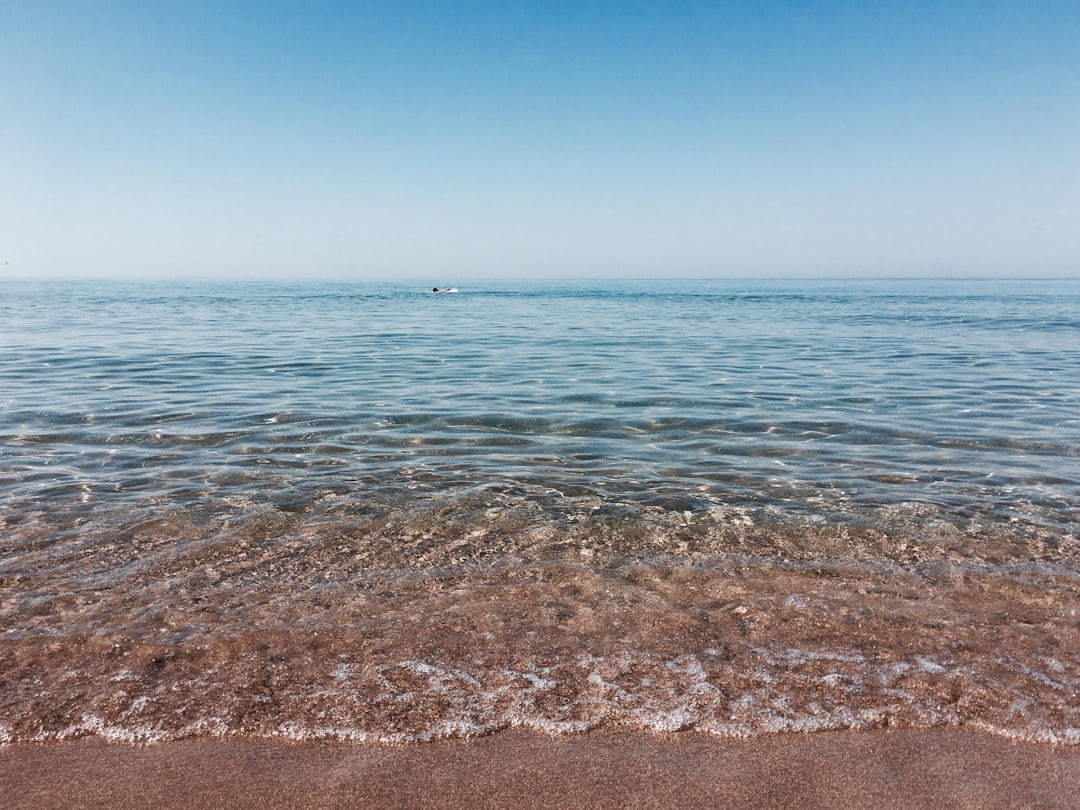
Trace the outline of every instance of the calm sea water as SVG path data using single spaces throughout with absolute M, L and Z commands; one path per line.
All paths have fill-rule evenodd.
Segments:
M 873 282 L 686 282 L 462 285 L 458 293 L 435 296 L 418 285 L 106 284 L 4 283 L 0 300 L 0 740 L 53 739 L 86 734 L 150 741 L 202 734 L 411 741 L 526 726 L 564 733 L 610 724 L 731 734 L 883 726 L 966 725 L 1029 740 L 1080 743 L 1080 549 L 1076 517 L 1080 496 L 1080 281 L 877 281 Z

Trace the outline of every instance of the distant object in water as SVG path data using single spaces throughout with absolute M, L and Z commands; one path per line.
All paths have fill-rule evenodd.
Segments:
M 436 294 L 443 293 L 456 293 L 458 292 L 457 288 L 452 287 L 450 288 L 445 288 L 441 289 L 436 287 L 431 291 Z

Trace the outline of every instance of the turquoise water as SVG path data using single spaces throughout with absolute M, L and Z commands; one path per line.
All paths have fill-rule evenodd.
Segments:
M 952 521 L 978 517 L 1062 526 L 1080 499 L 1080 363 L 1080 284 L 1063 282 L 670 283 L 600 285 L 489 285 L 442 297 L 406 286 L 120 285 L 7 285 L 0 371 L 5 503 L 12 509 L 45 497 L 68 508 L 138 504 L 149 496 L 203 505 L 208 497 L 237 496 L 305 505 L 326 490 L 383 497 L 452 497 L 492 488 L 556 506 L 561 498 L 596 496 L 614 502 L 700 510 L 719 503 L 837 518 L 880 520 L 880 509 L 915 501 Z
M 462 283 L 457 294 L 431 295 L 429 284 L 5 284 L 0 287 L 0 566 L 6 678 L 0 737 L 36 740 L 86 732 L 155 739 L 196 734 L 276 734 L 410 740 L 525 726 L 574 731 L 614 722 L 735 733 L 876 725 L 970 724 L 1027 739 L 1077 740 L 1077 727 L 1076 526 L 1080 489 L 1080 289 L 1078 281 Z M 42 700 L 27 702 L 26 676 L 33 669 Z M 850 629 L 882 621 L 873 642 Z M 1034 610 L 1026 624 L 1000 618 Z

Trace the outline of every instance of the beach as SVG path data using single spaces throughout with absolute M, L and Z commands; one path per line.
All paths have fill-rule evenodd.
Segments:
M 181 741 L 139 747 L 87 739 L 65 743 L 0 747 L 0 791 L 9 810 L 74 810 L 78 808 L 298 808 L 627 808 L 647 807 L 860 808 L 1073 808 L 1080 791 L 1080 749 L 1011 742 L 995 736 L 959 730 L 838 732 L 725 739 L 693 732 L 662 734 L 608 730 L 558 737 L 512 730 L 477 739 L 402 746 L 341 743 L 295 743 L 267 740 Z
M 13 285 L 0 309 L 0 442 L 0 769 L 5 807 L 371 806 L 838 806 L 1065 807 L 1080 790 L 1080 546 L 1079 367 L 1075 362 L 1080 289 L 1075 283 L 807 282 L 799 285 L 658 282 L 600 286 L 505 284 L 443 297 L 397 285 Z
M 184 3 L 0 1 L 0 223 L 0 810 L 366 808 L 791 808 L 1080 809 L 1080 228 L 1080 3 Z

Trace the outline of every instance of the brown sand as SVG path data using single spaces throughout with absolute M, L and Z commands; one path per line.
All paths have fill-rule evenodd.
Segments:
M 188 741 L 139 747 L 91 739 L 42 745 L 22 744 L 0 747 L 0 805 L 6 808 L 156 808 L 226 807 L 233 808 L 574 808 L 685 807 L 918 808 L 1074 808 L 1080 806 L 1080 749 L 1013 743 L 990 735 L 954 730 L 850 732 L 776 735 L 747 740 L 726 740 L 691 732 L 663 735 L 606 730 L 579 736 L 552 737 L 514 730 L 479 739 L 406 746 L 264 741 Z

